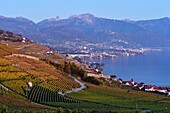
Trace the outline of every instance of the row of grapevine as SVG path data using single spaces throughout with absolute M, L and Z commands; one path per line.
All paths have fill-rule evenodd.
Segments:
M 51 90 L 61 92 L 69 91 L 73 89 L 73 88 L 77 88 L 81 86 L 79 84 L 74 82 L 73 80 L 69 82 L 67 81 L 65 81 L 61 79 L 56 79 L 58 80 L 53 80 L 48 82 L 47 85 Z
M 0 48 L 0 49 L 7 52 L 8 53 L 13 54 L 11 53 L 15 54 L 13 53 L 17 54 L 21 53 L 21 51 L 15 50 L 16 49 L 9 47 L 11 46 L 2 45 L 1 43 Z
M 0 72 L 0 80 L 6 81 L 7 80 L 12 80 L 17 79 L 15 80 L 20 79 L 23 77 L 28 76 L 28 74 L 24 72 Z
M 55 91 L 50 90 L 42 87 L 40 86 L 37 86 L 33 87 L 30 91 L 28 95 L 28 99 L 32 100 L 32 101 L 40 103 L 51 102 L 58 102 L 73 103 L 80 103 L 80 101 L 73 99 L 70 98 L 59 94 Z
M 11 64 L 12 63 L 7 60 L 3 58 L 0 58 L 0 66 L 4 66 L 11 65 Z M 1 55 L 1 51 L 0 53 Z
M 0 57 L 10 55 L 12 54 L 8 52 L 1 49 L 0 50 Z
M 63 92 L 73 90 L 71 89 L 80 87 L 80 84 L 75 81 L 74 79 L 64 76 L 62 76 L 62 74 L 52 66 L 51 66 L 40 60 L 34 60 L 22 57 L 9 57 L 10 60 L 14 61 L 14 64 L 17 64 L 16 67 L 21 69 L 22 70 L 23 70 L 31 75 L 35 76 L 38 79 L 43 82 L 42 86 L 48 89 L 59 92 Z
M 20 71 L 21 73 L 22 69 L 21 71 L 20 69 L 13 66 L 8 65 L 10 66 L 5 65 L 7 66 L 1 66 L 0 64 L 0 72 L 19 72 Z

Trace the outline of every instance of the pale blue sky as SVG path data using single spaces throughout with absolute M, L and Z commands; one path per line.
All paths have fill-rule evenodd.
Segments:
M 170 17 L 170 0 L 1 0 L 0 7 L 0 15 L 10 17 L 22 16 L 32 20 L 36 22 L 40 21 L 44 19 L 51 18 L 58 16 L 60 16 L 60 18 L 67 18 L 71 15 L 75 14 L 90 13 L 94 15 L 99 17 L 103 17 L 113 19 L 130 19 L 135 20 L 146 19 L 150 19 L 166 17 Z

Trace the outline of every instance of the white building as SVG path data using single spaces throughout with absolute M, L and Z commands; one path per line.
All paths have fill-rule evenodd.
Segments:
M 32 82 L 28 82 L 28 85 L 30 88 L 34 86 L 33 85 Z

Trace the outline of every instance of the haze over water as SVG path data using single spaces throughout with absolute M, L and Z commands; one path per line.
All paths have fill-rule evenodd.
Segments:
M 94 59 L 94 61 L 97 61 L 105 63 L 103 73 L 106 74 L 112 75 L 113 74 L 117 75 L 117 78 L 121 78 L 124 80 L 131 80 L 132 78 L 139 83 L 142 82 L 149 84 L 160 86 L 170 86 L 170 52 L 169 50 L 166 50 L 162 51 L 156 51 L 148 52 L 143 55 L 131 56 L 120 56 L 114 59 L 104 58 L 106 59 Z

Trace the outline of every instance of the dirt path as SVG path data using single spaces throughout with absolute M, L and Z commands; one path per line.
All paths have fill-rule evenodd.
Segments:
M 40 59 L 29 55 L 19 54 L 13 54 L 9 56 L 16 56 L 23 57 L 36 60 L 38 60 Z
M 4 89 L 8 91 L 12 91 L 10 89 L 1 84 L 0 85 L 3 89 Z

